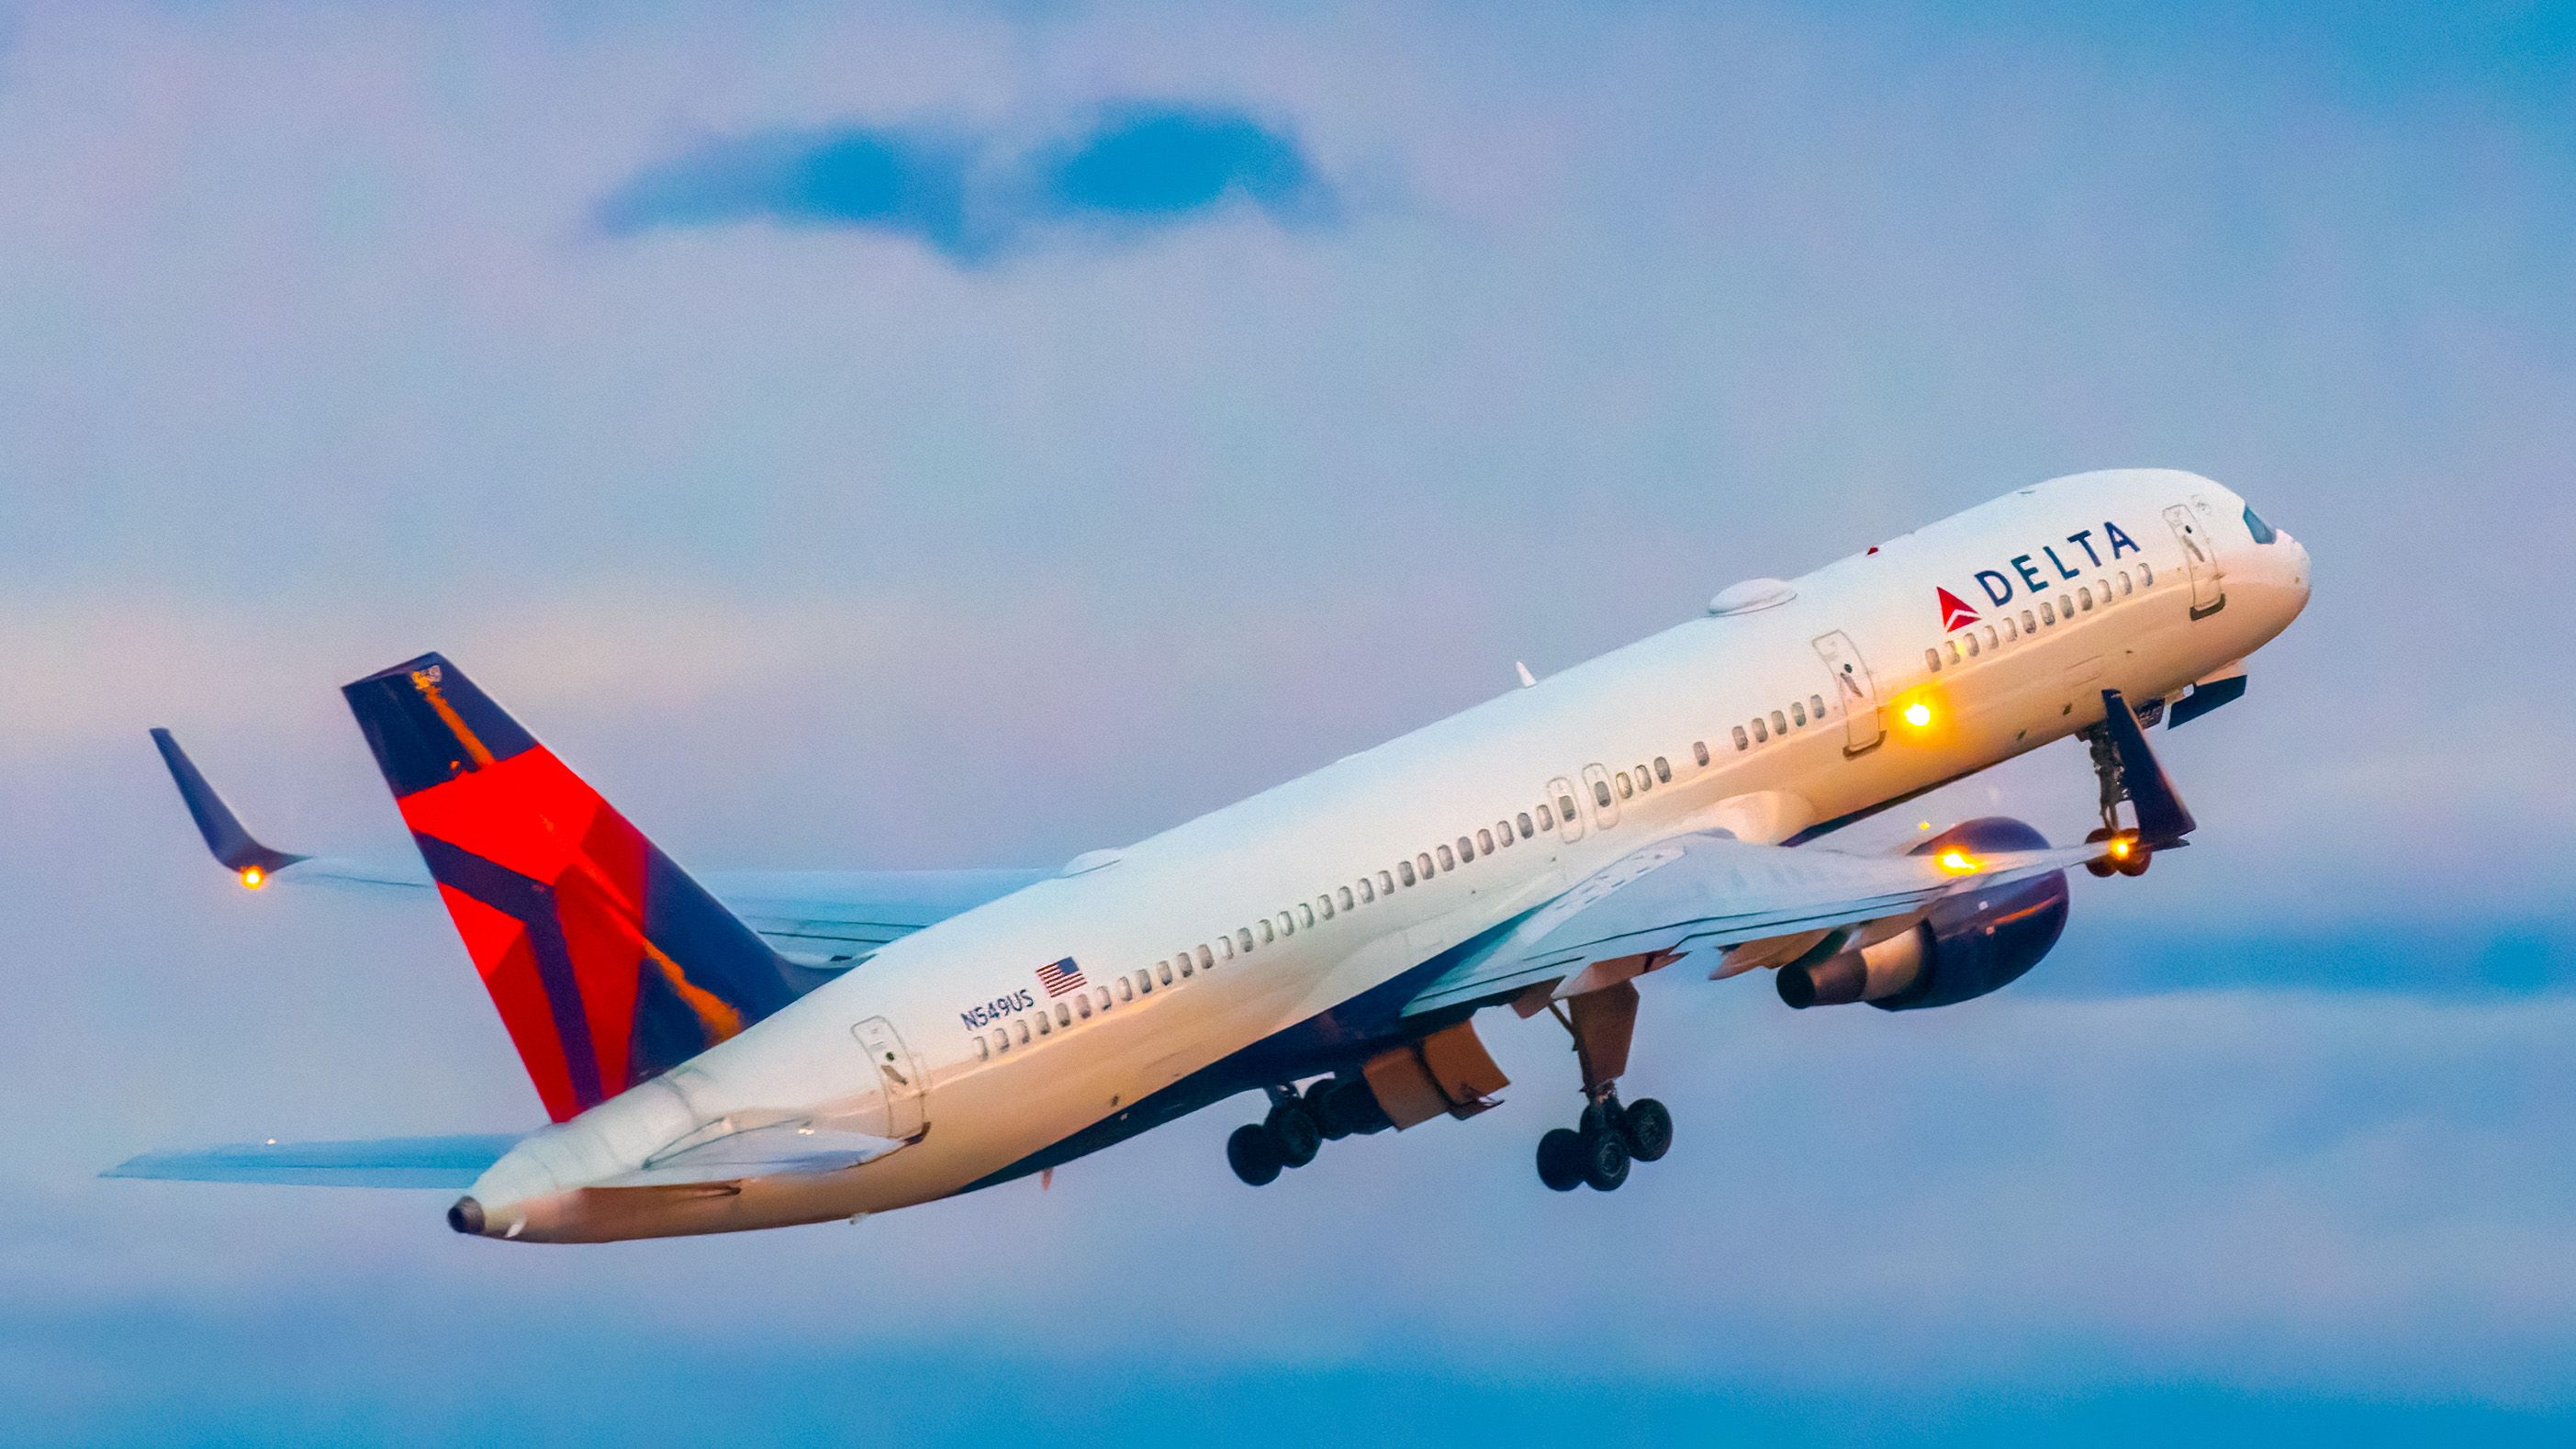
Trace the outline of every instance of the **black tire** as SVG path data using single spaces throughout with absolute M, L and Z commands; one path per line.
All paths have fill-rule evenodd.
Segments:
M 2119 866 L 2107 857 L 2085 861 L 2085 869 L 2096 878 L 2107 878 L 2119 871 Z M 2114 833 L 2109 827 L 2098 827 L 2086 836 L 2086 844 L 2096 844 L 2109 840 Z
M 1583 1180 L 1596 1190 L 1606 1192 L 1615 1190 L 1626 1181 L 1630 1171 L 1631 1155 L 1624 1139 L 1616 1130 L 1579 1135 L 1579 1144 L 1582 1154 Z
M 1539 1141 L 1537 1151 L 1537 1168 L 1542 1183 L 1552 1191 L 1569 1192 L 1584 1181 L 1584 1144 L 1580 1133 L 1559 1127 L 1548 1132 Z
M 1229 1137 L 1226 1151 L 1229 1165 L 1241 1181 L 1253 1187 L 1265 1186 L 1279 1178 L 1283 1167 L 1269 1134 L 1263 1125 L 1247 1124 L 1236 1129 Z
M 1263 1130 L 1269 1136 L 1275 1155 L 1285 1168 L 1298 1168 L 1310 1164 L 1319 1153 L 1323 1138 L 1315 1119 L 1301 1103 L 1289 1102 L 1274 1108 L 1263 1125 Z
M 1633 1161 L 1651 1163 L 1664 1157 L 1672 1145 L 1673 1124 L 1669 1111 L 1658 1100 L 1647 1098 L 1627 1105 L 1621 1117 L 1620 1134 Z
M 1369 1135 L 1393 1129 L 1393 1125 L 1365 1080 L 1352 1080 L 1339 1085 L 1332 1094 L 1334 1112 L 1352 1134 Z
M 1302 1104 L 1325 1141 L 1339 1140 L 1350 1135 L 1355 1128 L 1342 1116 L 1336 1096 L 1337 1083 L 1329 1077 L 1312 1084 L 1303 1095 Z
M 1579 1118 L 1577 1131 L 1586 1136 L 1609 1130 L 1616 1130 L 1619 1109 L 1613 1104 L 1602 1102 L 1587 1105 Z
M 2131 878 L 2140 877 L 2147 873 L 2153 853 L 2142 848 L 2134 848 L 2126 860 L 2119 862 L 2117 869 L 2120 875 Z

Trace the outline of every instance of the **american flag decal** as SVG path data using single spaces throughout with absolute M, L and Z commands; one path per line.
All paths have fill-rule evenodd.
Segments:
M 1069 957 L 1037 968 L 1036 975 L 1050 998 L 1059 997 L 1081 989 L 1086 985 L 1085 977 L 1073 959 Z

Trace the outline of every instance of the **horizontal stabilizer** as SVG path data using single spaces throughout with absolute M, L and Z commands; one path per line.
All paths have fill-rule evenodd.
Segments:
M 336 1187 L 465 1189 L 521 1140 L 524 1134 L 438 1136 L 328 1142 L 235 1144 L 194 1151 L 158 1152 L 137 1156 L 102 1173 L 102 1177 L 205 1182 L 225 1182 Z

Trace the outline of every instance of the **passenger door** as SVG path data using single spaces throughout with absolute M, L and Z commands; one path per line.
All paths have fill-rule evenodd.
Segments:
M 2195 518 L 2190 506 L 2177 504 L 2164 510 L 2163 515 L 2182 549 L 2192 590 L 2190 617 L 2196 620 L 2217 613 L 2225 604 L 2221 572 L 2206 532 Z
M 883 1137 L 905 1141 L 919 1135 L 926 1125 L 925 1082 L 914 1058 L 886 1018 L 871 1017 L 855 1025 L 851 1030 L 877 1073 L 884 1112 Z
M 1870 669 L 1848 636 L 1838 630 L 1815 638 L 1812 644 L 1834 681 L 1835 696 L 1846 720 L 1845 754 L 1852 757 L 1875 748 L 1883 741 L 1885 731 L 1881 706 Z
M 1597 763 L 1585 767 L 1582 773 L 1584 798 L 1583 805 L 1592 812 L 1594 825 L 1600 829 L 1613 828 L 1618 822 L 1618 808 L 1616 796 L 1609 784 L 1609 772 L 1605 766 Z

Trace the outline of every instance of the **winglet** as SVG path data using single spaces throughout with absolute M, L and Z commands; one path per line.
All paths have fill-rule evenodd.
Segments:
M 2140 843 L 2150 849 L 2173 848 L 2196 828 L 2196 822 L 2151 749 L 2135 715 L 2118 690 L 2102 690 L 2105 725 L 2118 756 L 2122 781 L 2136 813 Z
M 304 856 L 275 850 L 253 838 L 167 730 L 155 727 L 149 732 L 210 852 L 221 864 L 241 877 L 246 885 L 254 886 L 267 875 L 308 858 Z

